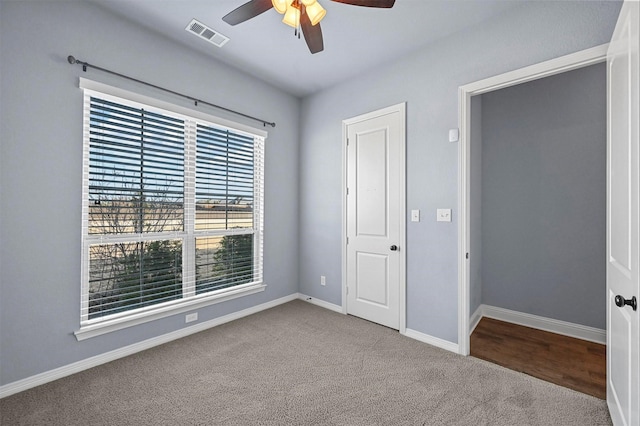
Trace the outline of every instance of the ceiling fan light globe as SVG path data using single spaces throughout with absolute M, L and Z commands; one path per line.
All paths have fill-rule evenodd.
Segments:
M 310 20 L 312 25 L 316 25 L 323 19 L 326 14 L 326 10 L 316 1 L 307 7 L 306 5 L 306 12 Z
M 287 0 L 272 0 L 272 4 L 274 8 L 278 13 L 283 14 L 286 12 L 287 8 Z
M 284 23 L 294 28 L 298 28 L 300 21 L 300 10 L 292 5 L 288 5 L 282 21 Z

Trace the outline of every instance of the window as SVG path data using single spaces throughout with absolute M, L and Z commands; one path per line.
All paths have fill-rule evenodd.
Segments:
M 75 335 L 80 339 L 238 296 L 262 290 L 263 163 L 264 139 L 267 133 L 82 79 L 81 85 L 85 90 L 83 208 L 83 267 L 81 328 Z

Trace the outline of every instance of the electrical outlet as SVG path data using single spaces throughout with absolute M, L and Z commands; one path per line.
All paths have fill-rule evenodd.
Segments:
M 195 321 L 197 321 L 198 317 L 198 313 L 196 311 L 195 313 L 191 313 L 186 315 L 185 318 L 185 322 L 187 323 Z
M 320 285 L 325 286 L 326 284 L 326 277 L 324 276 L 319 277 L 321 278 L 320 281 Z

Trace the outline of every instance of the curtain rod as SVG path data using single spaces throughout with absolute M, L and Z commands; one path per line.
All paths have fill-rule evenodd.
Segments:
M 69 55 L 67 59 L 69 63 L 73 65 L 77 64 L 82 65 L 84 73 L 89 67 L 123 78 L 173 94 L 193 101 L 196 107 L 200 103 L 228 112 L 263 123 L 263 126 L 269 125 L 273 127 L 277 126 L 275 122 L 271 122 L 252 116 L 233 110 L 205 101 L 168 89 L 116 72 L 78 60 L 73 56 Z

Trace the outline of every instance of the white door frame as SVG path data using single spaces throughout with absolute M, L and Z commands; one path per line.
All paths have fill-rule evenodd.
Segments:
M 460 138 L 458 150 L 458 209 L 459 215 L 458 228 L 458 352 L 462 355 L 469 355 L 470 347 L 470 285 L 468 252 L 472 256 L 470 252 L 470 172 L 471 168 L 470 149 L 471 125 L 471 97 L 504 88 L 577 69 L 606 61 L 608 43 L 602 45 L 509 72 L 468 84 L 459 87 L 459 116 Z
M 348 176 L 347 171 L 348 164 L 347 160 L 347 130 L 349 125 L 396 112 L 400 114 L 400 144 L 401 148 L 399 170 L 400 177 L 399 200 L 398 208 L 400 220 L 400 237 L 398 254 L 400 258 L 399 270 L 400 280 L 399 287 L 400 291 L 399 300 L 399 310 L 400 314 L 399 333 L 406 334 L 406 103 L 401 103 L 392 106 L 347 119 L 342 121 L 342 313 L 347 315 L 347 252 L 346 248 L 347 242 L 347 180 Z

